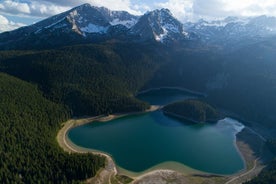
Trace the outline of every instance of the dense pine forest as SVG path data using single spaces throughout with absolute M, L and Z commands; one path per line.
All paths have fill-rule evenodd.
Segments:
M 166 105 L 162 109 L 164 113 L 164 114 L 181 119 L 185 121 L 190 121 L 199 123 L 210 122 L 215 122 L 220 119 L 219 118 L 219 112 L 214 108 L 208 104 L 202 101 L 196 100 L 184 100 L 186 101 L 181 101 Z
M 55 139 L 61 123 L 71 117 L 68 109 L 61 105 L 52 102 L 44 98 L 42 93 L 33 85 L 0 72 L 0 144 L 0 183 L 72 183 L 90 177 L 94 176 L 99 168 L 104 166 L 105 159 L 101 157 L 89 154 L 85 155 L 75 154 L 71 155 L 62 151 L 57 144 Z
M 67 47 L 57 50 L 51 50 L 21 53 L 23 52 L 8 51 L 0 53 L 0 71 L 2 71 L 18 77 L 24 80 L 37 84 L 47 97 L 54 102 L 66 104 L 72 111 L 74 115 L 94 115 L 107 113 L 138 111 L 148 108 L 148 104 L 137 100 L 133 95 L 144 85 L 145 81 L 150 79 L 158 65 L 152 61 L 159 57 L 149 54 L 155 51 L 152 49 L 142 49 L 144 45 L 138 46 L 127 44 L 116 45 L 108 44 L 105 45 L 84 45 L 72 47 Z M 161 59 L 159 64 L 163 62 Z

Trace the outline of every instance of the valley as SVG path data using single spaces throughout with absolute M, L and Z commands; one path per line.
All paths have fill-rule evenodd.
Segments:
M 242 19 L 230 17 L 215 21 L 179 22 L 168 9 L 153 10 L 139 16 L 123 11 L 112 11 L 105 8 L 84 4 L 31 25 L 0 34 L 0 130 L 1 134 L 0 143 L 0 183 L 78 183 L 85 181 L 105 183 L 140 183 L 153 181 L 183 183 L 246 183 L 250 184 L 275 181 L 275 155 L 274 144 L 276 132 L 276 66 L 275 62 L 276 54 L 276 25 L 274 17 L 261 16 Z M 210 124 L 189 125 L 163 115 L 159 108 L 170 103 L 189 99 L 198 99 L 218 110 L 223 113 L 223 117 L 230 117 Z M 239 122 L 246 127 L 241 131 L 237 131 L 234 126 L 227 126 L 233 122 Z M 103 151 L 105 155 L 95 153 L 89 149 Z M 208 121 L 205 115 L 197 121 L 203 122 Z M 201 105 L 197 105 L 199 113 L 203 113 Z M 152 150 L 149 154 L 140 151 L 144 150 Z M 141 139 L 145 144 L 134 142 Z M 173 110 L 183 109 L 185 107 L 177 107 Z M 196 154 L 188 151 L 196 149 Z M 164 144 L 169 147 L 162 150 Z M 190 145 L 189 149 L 181 146 Z M 188 112 L 189 117 L 194 112 Z M 58 133 L 58 143 L 55 139 Z

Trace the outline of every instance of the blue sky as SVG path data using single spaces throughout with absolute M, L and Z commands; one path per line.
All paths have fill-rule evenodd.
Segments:
M 194 21 L 200 18 L 211 19 L 218 19 L 230 16 L 256 16 L 261 15 L 276 16 L 276 0 L 150 0 L 152 1 L 146 0 L 0 0 L 0 32 L 11 30 L 25 25 L 29 25 L 50 16 L 57 14 L 84 3 L 89 3 L 96 6 L 104 6 L 113 10 L 125 10 L 138 15 L 151 10 L 161 8 L 168 8 L 181 22 L 190 21 Z

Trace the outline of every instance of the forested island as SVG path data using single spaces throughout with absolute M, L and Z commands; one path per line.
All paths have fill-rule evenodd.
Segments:
M 181 101 L 170 104 L 167 105 L 162 108 L 164 114 L 168 116 L 171 116 L 178 119 L 186 121 L 196 123 L 211 122 L 215 122 L 220 119 L 219 113 L 215 108 L 208 104 L 202 101 L 196 100 L 183 100 L 185 101 Z

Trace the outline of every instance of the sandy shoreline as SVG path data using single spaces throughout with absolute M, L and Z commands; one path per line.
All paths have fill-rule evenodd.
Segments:
M 214 177 L 217 182 L 215 183 L 224 183 L 227 181 L 234 184 L 237 177 L 247 174 L 246 172 L 251 169 L 250 166 L 255 167 L 257 166 L 251 164 L 258 159 L 252 156 L 254 154 L 248 144 L 243 142 L 237 137 L 235 144 L 242 157 L 246 164 L 246 168 L 242 171 L 236 174 L 229 176 L 217 176 L 210 173 L 206 173 L 187 167 L 182 164 L 170 162 L 163 163 L 153 167 L 143 172 L 139 173 L 134 173 L 117 167 L 110 155 L 96 150 L 82 148 L 74 144 L 69 140 L 67 136 L 67 132 L 71 129 L 77 126 L 83 125 L 95 121 L 106 122 L 114 119 L 126 116 L 144 113 L 158 110 L 161 106 L 152 106 L 147 111 L 124 114 L 118 114 L 106 116 L 101 116 L 78 119 L 73 119 L 68 121 L 64 123 L 62 129 L 58 132 L 57 139 L 58 143 L 63 150 L 70 153 L 75 152 L 81 153 L 85 153 L 89 152 L 95 154 L 101 155 L 106 157 L 107 162 L 105 167 L 98 173 L 96 177 L 86 180 L 90 183 L 104 183 L 104 181 L 110 184 L 113 177 L 117 174 L 121 174 L 129 176 L 135 179 L 132 183 L 147 182 L 148 179 L 153 182 L 151 179 L 155 180 L 159 180 L 161 176 L 161 178 L 171 177 L 173 176 L 180 180 L 184 179 L 183 177 L 191 182 L 196 183 L 200 183 L 201 179 L 206 177 L 211 180 Z M 166 167 L 168 165 L 168 169 L 161 169 Z

